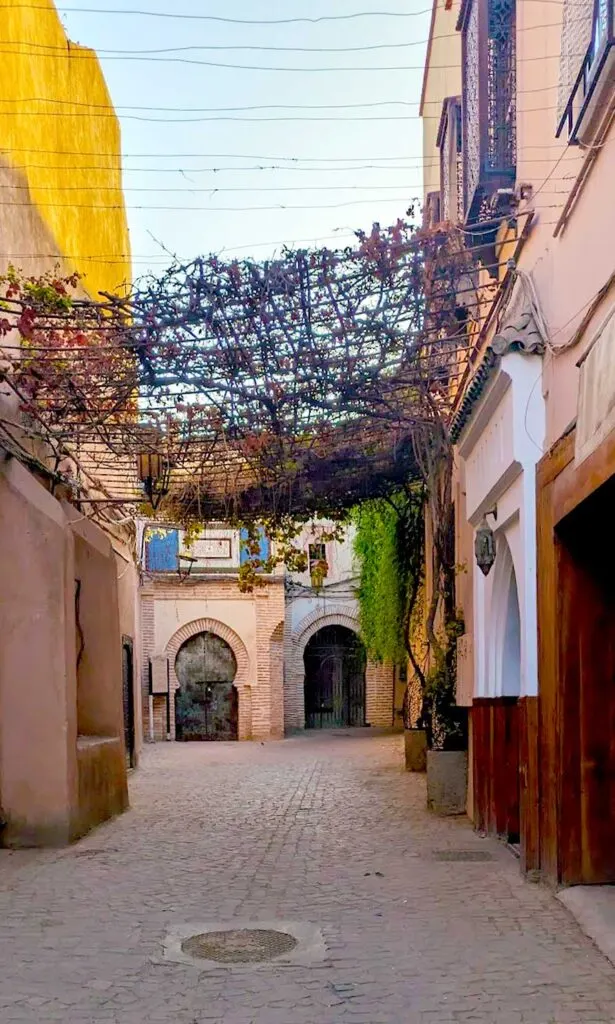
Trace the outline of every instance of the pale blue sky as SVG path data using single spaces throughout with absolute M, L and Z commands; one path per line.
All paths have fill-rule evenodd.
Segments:
M 104 9 L 106 13 L 68 12 L 60 0 L 58 6 L 71 38 L 99 51 L 109 88 L 122 122 L 126 199 L 129 210 L 135 275 L 169 262 L 152 236 L 183 258 L 213 251 L 260 257 L 269 256 L 281 243 L 312 239 L 345 242 L 354 227 L 368 228 L 375 219 L 390 224 L 420 192 L 421 137 L 418 107 L 429 18 L 429 0 L 175 0 L 84 0 L 87 7 Z M 410 17 L 370 17 L 316 24 L 244 25 L 116 12 L 133 11 L 264 19 L 345 15 L 360 11 L 424 12 Z M 193 49 L 171 54 L 150 54 L 133 61 L 107 51 L 219 46 L 333 47 L 346 48 L 400 43 L 413 45 L 361 52 L 317 53 Z M 188 63 L 183 60 L 298 68 L 361 68 L 396 67 L 404 70 L 319 72 L 238 70 Z M 194 109 L 262 105 L 272 109 L 234 112 L 236 117 L 293 119 L 261 122 L 198 120 L 222 114 Z M 282 157 L 314 159 L 294 165 L 301 169 L 247 169 L 259 165 L 286 164 Z M 282 110 L 272 105 L 343 105 L 333 110 Z M 223 211 L 222 207 L 278 207 L 282 205 L 315 208 Z M 133 109 L 138 107 L 186 109 L 184 113 Z M 385 104 L 389 105 L 344 110 L 344 104 Z M 296 120 L 327 117 L 358 118 L 354 120 Z M 340 157 L 339 165 L 315 161 Z M 360 169 L 364 162 L 378 167 Z

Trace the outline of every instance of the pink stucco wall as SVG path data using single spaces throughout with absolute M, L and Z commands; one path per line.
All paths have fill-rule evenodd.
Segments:
M 9 845 L 61 845 L 127 806 L 123 735 L 120 636 L 115 560 L 109 541 L 97 527 L 85 521 L 69 506 L 63 506 L 14 458 L 0 464 L 0 563 L 3 567 L 0 618 L 0 804 L 3 822 L 2 841 Z M 81 614 L 85 646 L 79 679 L 77 669 L 78 639 L 75 620 L 75 579 L 82 580 Z M 80 726 L 90 737 L 86 744 L 78 737 Z
M 518 148 L 517 183 L 533 185 L 533 196 L 527 205 L 534 211 L 534 223 L 518 265 L 531 272 L 549 331 L 552 350 L 544 359 L 543 382 L 547 416 L 545 448 L 549 446 L 563 433 L 576 415 L 579 370 L 576 365 L 592 336 L 591 324 L 582 340 L 571 349 L 564 348 L 574 334 L 594 296 L 609 278 L 614 269 L 613 240 L 615 229 L 615 205 L 612 198 L 615 175 L 615 129 L 613 125 L 597 145 L 596 158 L 563 230 L 554 236 L 555 227 L 589 153 L 580 146 L 568 146 L 565 131 L 559 141 L 555 137 L 560 69 L 562 5 L 519 4 L 517 33 L 518 109 Z M 594 320 L 600 321 L 613 298 L 608 295 Z
M 0 563 L 2 567 L 2 594 L 0 642 L 0 803 L 6 826 L 4 840 L 10 843 L 56 844 L 68 841 L 77 801 L 77 763 L 71 752 L 76 749 L 77 729 L 72 580 L 74 576 L 72 543 L 61 507 L 15 459 L 3 465 L 0 475 Z

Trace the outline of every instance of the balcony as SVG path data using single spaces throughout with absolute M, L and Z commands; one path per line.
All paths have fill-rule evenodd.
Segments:
M 462 34 L 463 70 L 463 176 L 465 222 L 469 226 L 477 225 L 477 235 L 492 234 L 492 230 L 479 228 L 480 222 L 492 222 L 499 214 L 500 196 L 514 186 L 516 174 L 516 23 L 515 0 L 464 0 L 457 27 Z
M 594 7 L 590 44 L 584 57 L 556 132 L 557 138 L 566 130 L 570 144 L 591 144 L 598 128 L 604 117 L 611 109 L 611 100 L 615 92 L 615 69 L 614 0 L 596 0 Z

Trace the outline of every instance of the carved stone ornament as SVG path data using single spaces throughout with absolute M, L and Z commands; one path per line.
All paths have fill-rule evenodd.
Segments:
M 485 517 L 476 532 L 475 543 L 475 555 L 477 564 L 485 576 L 488 575 L 495 561 L 496 555 L 496 545 L 495 536 Z

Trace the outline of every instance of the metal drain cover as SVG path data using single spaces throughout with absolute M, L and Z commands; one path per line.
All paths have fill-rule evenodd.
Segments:
M 222 963 L 258 963 L 272 960 L 290 952 L 297 946 L 297 940 L 290 934 L 278 931 L 261 929 L 243 929 L 239 930 L 217 931 L 194 935 L 184 940 L 181 944 L 182 951 L 190 956 Z
M 442 862 L 482 862 L 491 861 L 494 859 L 492 854 L 486 851 L 478 850 L 442 850 L 440 851 L 434 851 L 433 856 L 434 860 Z
M 284 966 L 308 966 L 325 961 L 326 948 L 322 930 L 312 923 L 284 920 L 232 919 L 224 921 L 203 921 L 170 926 L 163 941 L 162 960 L 152 957 L 154 963 L 172 962 L 196 967 L 202 972 L 235 971 L 239 972 L 272 969 L 277 972 Z

